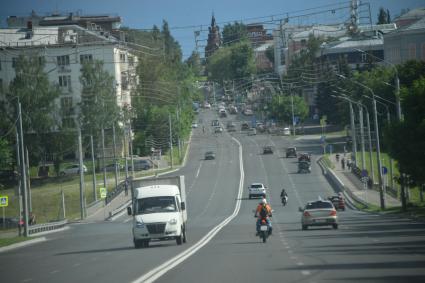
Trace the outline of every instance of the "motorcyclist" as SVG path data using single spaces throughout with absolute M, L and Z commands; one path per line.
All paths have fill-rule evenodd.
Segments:
M 283 188 L 281 192 L 280 197 L 283 203 L 283 199 L 286 198 L 285 203 L 288 197 L 287 193 L 284 188 Z
M 262 219 L 261 212 L 263 209 L 264 208 L 266 210 L 267 214 L 265 219 L 270 230 L 269 234 L 271 234 L 272 230 L 272 226 L 271 222 L 270 217 L 272 217 L 272 211 L 271 207 L 267 202 L 266 198 L 264 197 L 257 206 L 254 217 L 258 218 L 257 219 L 256 226 L 257 235 L 258 235 L 260 231 L 261 221 Z

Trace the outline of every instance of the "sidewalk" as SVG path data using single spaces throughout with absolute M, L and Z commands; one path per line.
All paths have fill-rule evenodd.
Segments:
M 334 169 L 330 169 L 334 172 L 344 185 L 345 189 L 349 190 L 353 195 L 364 202 L 380 207 L 380 195 L 378 191 L 373 190 L 369 189 L 365 189 L 363 184 L 347 167 L 343 170 L 340 162 L 337 162 L 335 154 L 329 155 L 329 157 L 334 166 Z M 401 206 L 401 201 L 388 194 L 385 194 L 385 201 L 386 207 L 394 207 Z

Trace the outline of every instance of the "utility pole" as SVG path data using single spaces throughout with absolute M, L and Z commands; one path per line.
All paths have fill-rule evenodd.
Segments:
M 130 142 L 129 140 L 130 152 L 131 165 L 132 171 L 132 178 L 134 178 L 135 177 L 134 172 L 134 162 L 133 149 L 132 136 L 132 132 L 131 119 L 129 122 L 129 136 Z
M 354 154 L 354 163 L 357 167 L 357 142 L 355 126 L 354 112 L 353 107 L 351 101 L 349 101 L 350 113 L 351 134 L 352 136 L 352 146 Z
M 172 131 L 171 118 L 171 114 L 169 114 L 169 136 L 170 142 L 169 140 L 170 146 L 170 154 L 171 168 L 173 168 L 173 150 L 172 135 Z
M 22 205 L 23 205 L 22 200 L 22 186 L 21 177 L 19 177 L 18 180 L 17 191 L 15 191 L 15 195 L 19 196 L 18 197 L 19 205 L 19 223 L 20 221 L 21 222 L 23 218 L 23 214 Z M 18 127 L 17 126 L 15 127 L 16 133 L 16 152 L 17 164 L 17 168 L 21 169 L 20 152 L 20 143 Z M 21 229 L 19 229 L 19 236 L 21 236 Z M 20 223 L 18 224 L 21 225 Z
M 115 127 L 115 121 L 112 126 L 113 134 L 113 154 L 114 162 L 115 184 L 115 188 L 119 187 L 118 186 L 118 168 L 116 156 L 116 144 Z
M 24 146 L 24 140 L 22 122 L 22 117 L 21 104 L 18 99 L 18 113 L 19 121 L 20 149 L 21 155 L 20 153 L 21 161 L 21 186 L 23 194 L 23 207 L 24 229 L 24 236 L 27 237 L 29 236 L 28 225 L 28 208 L 27 195 L 27 191 L 26 184 L 27 186 L 25 168 Z
M 366 166 L 365 159 L 365 150 L 364 131 L 363 114 L 363 110 L 361 106 L 362 105 L 358 105 L 359 114 L 360 130 L 361 148 L 362 154 L 361 152 L 362 166 L 362 170 L 365 170 Z
M 31 185 L 30 181 L 29 164 L 29 158 L 28 149 L 26 148 L 25 147 L 26 164 L 25 169 L 27 181 L 28 199 L 28 209 L 29 213 L 31 213 L 33 212 L 32 207 L 32 202 Z
M 103 187 L 106 188 L 107 188 L 106 170 L 105 165 L 105 139 L 104 130 L 103 126 L 101 130 L 102 148 L 102 159 L 103 175 L 103 179 L 104 183 Z
M 93 135 L 90 135 L 91 151 L 92 161 L 92 165 L 93 189 L 93 197 L 94 201 L 97 201 L 96 188 L 96 166 L 95 161 L 94 150 Z
M 83 161 L 82 144 L 81 129 L 79 125 L 78 127 L 78 137 L 79 165 L 80 185 L 80 204 L 81 220 L 83 220 L 85 216 L 84 211 L 84 178 Z
M 292 120 L 293 136 L 295 136 L 296 135 L 295 130 L 295 125 L 294 108 L 293 98 L 292 87 L 292 82 L 289 86 L 289 90 L 291 98 L 291 102 L 292 116 Z

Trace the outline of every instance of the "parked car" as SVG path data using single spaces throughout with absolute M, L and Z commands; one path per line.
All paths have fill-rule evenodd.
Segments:
M 17 218 L 16 218 L 4 217 L 6 218 L 0 217 L 0 229 L 3 229 L 3 226 L 6 229 L 14 228 L 18 227 L 19 223 L 19 219 Z
M 295 157 L 296 159 L 297 155 L 296 148 L 294 147 L 290 147 L 286 149 L 286 158 L 293 157 Z
M 260 183 L 253 183 L 248 187 L 249 193 L 249 199 L 253 198 L 254 197 L 262 197 L 266 195 L 266 188 L 267 188 L 264 184 Z
M 211 107 L 210 103 L 206 102 L 205 101 L 203 107 L 206 109 L 210 109 Z
M 291 134 L 290 128 L 289 127 L 285 127 L 283 130 L 283 135 L 288 136 Z
M 273 154 L 273 147 L 271 146 L 264 146 L 263 149 L 263 154 Z
M 305 230 L 310 226 L 331 226 L 335 229 L 339 228 L 338 227 L 338 221 L 337 212 L 333 205 L 330 201 L 324 200 L 318 199 L 320 200 L 308 202 L 304 208 L 299 207 L 299 211 L 303 213 L 301 219 L 302 229 Z
M 79 174 L 80 172 L 80 168 L 79 164 L 74 164 L 66 167 L 60 171 L 60 176 L 71 175 L 75 174 Z M 83 171 L 84 173 L 87 172 L 87 168 L 84 164 L 83 166 Z
M 220 124 L 219 120 L 212 120 L 212 124 L 210 124 L 214 127 L 220 126 Z
M 134 169 L 135 171 L 148 170 L 152 168 L 153 166 L 153 162 L 149 160 L 145 159 L 135 159 L 134 161 L 133 159 Z M 131 163 L 129 165 L 129 170 L 132 170 Z
M 212 151 L 207 151 L 205 154 L 204 159 L 207 160 L 214 160 L 215 158 L 215 153 Z
M 192 128 L 198 128 L 198 124 L 195 122 L 192 123 Z
M 328 197 L 328 200 L 331 201 L 335 208 L 336 209 L 345 210 L 345 201 L 343 196 L 341 195 L 343 194 L 340 194 L 336 195 Z
M 235 125 L 232 125 L 228 126 L 227 130 L 229 131 L 227 132 L 236 132 L 236 126 Z
M 108 165 L 107 165 L 103 168 L 108 172 L 115 172 L 115 164 L 110 164 Z M 124 168 L 124 166 L 120 164 L 117 164 L 118 171 L 119 170 L 123 170 Z

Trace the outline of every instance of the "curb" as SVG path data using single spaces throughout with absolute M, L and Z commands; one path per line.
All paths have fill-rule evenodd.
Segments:
M 43 242 L 47 240 L 45 237 L 39 237 L 41 238 L 37 238 L 30 240 L 18 243 L 13 244 L 3 247 L 0 248 L 0 253 L 23 247 L 24 247 L 38 243 Z

